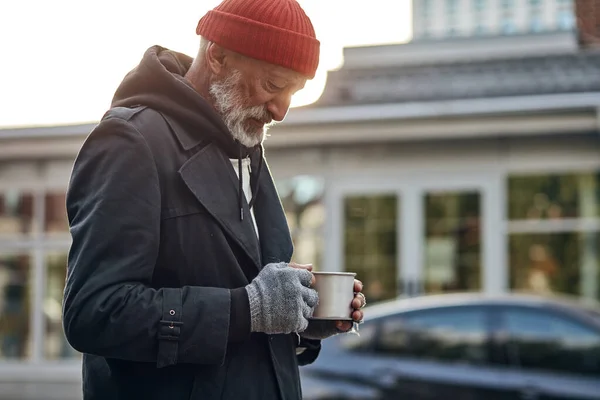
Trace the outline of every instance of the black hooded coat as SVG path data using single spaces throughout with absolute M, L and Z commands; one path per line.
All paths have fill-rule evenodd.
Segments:
M 125 77 L 115 94 L 112 106 L 86 140 L 76 159 L 67 194 L 67 209 L 73 242 L 69 255 L 63 310 L 65 334 L 72 347 L 83 353 L 83 391 L 85 400 L 108 400 L 269 399 L 298 400 L 302 398 L 298 366 L 313 362 L 320 350 L 320 341 L 300 340 L 296 334 L 274 335 L 251 333 L 248 300 L 244 288 L 268 262 L 289 262 L 293 248 L 285 216 L 261 147 L 249 150 L 234 140 L 221 119 L 203 98 L 189 86 L 183 78 L 193 59 L 155 45 L 146 51 L 140 64 Z M 230 159 L 250 156 L 252 163 L 253 205 L 260 241 L 254 230 L 249 207 Z M 299 347 L 307 350 L 297 355 Z

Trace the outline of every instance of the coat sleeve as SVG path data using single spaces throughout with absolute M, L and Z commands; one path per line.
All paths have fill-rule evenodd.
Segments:
M 144 138 L 128 121 L 110 116 L 95 128 L 82 147 L 74 165 L 67 194 L 67 211 L 72 239 L 63 303 L 63 322 L 67 340 L 78 351 L 110 358 L 142 362 L 156 362 L 159 368 L 178 363 L 221 364 L 224 360 L 228 336 L 231 294 L 229 289 L 202 287 L 167 288 L 155 289 L 150 287 L 159 248 L 161 203 L 158 175 L 153 156 Z
M 299 343 L 297 346 L 297 355 L 298 365 L 302 366 L 311 364 L 317 359 L 321 349 L 321 340 L 317 340 L 311 339 L 301 338 Z

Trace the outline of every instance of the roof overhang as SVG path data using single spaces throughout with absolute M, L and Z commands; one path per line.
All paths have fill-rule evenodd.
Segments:
M 285 122 L 271 129 L 272 136 L 267 141 L 268 147 L 286 147 L 300 145 L 318 145 L 369 142 L 440 139 L 479 138 L 497 136 L 540 135 L 592 132 L 600 131 L 600 93 L 549 95 L 459 100 L 419 103 L 380 104 L 318 108 L 308 107 L 291 111 Z
M 596 132 L 600 131 L 600 93 L 548 95 L 460 100 L 418 103 L 381 104 L 328 107 L 307 107 L 291 110 L 284 123 L 271 128 L 266 147 L 273 148 L 371 143 L 414 140 L 438 140 L 533 135 L 572 134 Z M 87 124 L 43 127 L 0 129 L 0 159 L 55 157 L 72 157 L 77 153 L 83 141 L 96 124 Z

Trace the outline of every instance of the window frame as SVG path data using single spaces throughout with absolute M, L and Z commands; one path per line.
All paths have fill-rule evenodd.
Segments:
M 16 185 L 0 185 L 0 193 L 17 190 L 31 194 L 33 198 L 32 229 L 31 233 L 26 236 L 2 237 L 0 241 L 0 254 L 27 254 L 30 258 L 30 281 L 29 300 L 31 305 L 29 319 L 31 334 L 31 349 L 29 357 L 18 359 L 0 359 L 0 376 L 5 372 L 17 374 L 21 368 L 28 370 L 34 367 L 43 369 L 51 365 L 66 368 L 65 372 L 70 375 L 72 369 L 80 367 L 81 361 L 80 357 L 72 357 L 61 359 L 46 358 L 45 353 L 46 324 L 43 310 L 46 293 L 46 277 L 48 265 L 45 258 L 48 254 L 60 252 L 68 254 L 71 244 L 71 238 L 68 232 L 60 233 L 56 235 L 48 235 L 45 228 L 46 205 L 46 196 L 66 191 L 67 187 L 54 185 L 32 185 L 28 186 Z

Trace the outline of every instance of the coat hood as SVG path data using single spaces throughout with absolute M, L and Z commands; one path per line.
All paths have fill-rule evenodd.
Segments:
M 117 89 L 111 103 L 111 107 L 125 107 L 146 106 L 162 113 L 176 120 L 183 125 L 188 127 L 199 135 L 205 136 L 218 144 L 230 158 L 237 158 L 241 155 L 246 156 L 254 150 L 241 145 L 231 134 L 220 116 L 214 109 L 187 81 L 184 77 L 193 62 L 192 57 L 155 45 L 146 50 L 140 63 L 127 74 Z
M 263 149 L 261 144 L 251 148 L 245 147 L 234 138 L 220 116 L 215 110 L 187 81 L 184 77 L 192 64 L 193 59 L 186 55 L 155 45 L 146 50 L 140 63 L 127 74 L 117 89 L 111 103 L 111 107 L 129 107 L 146 106 L 172 118 L 202 138 L 214 142 L 226 153 L 229 158 L 238 159 L 239 179 L 238 196 L 240 211 L 240 219 L 244 219 L 242 203 L 244 196 L 243 191 L 242 164 L 241 160 L 251 154 L 256 150 L 260 151 L 259 166 L 255 175 L 252 200 L 248 206 L 252 207 L 258 194 L 258 175 L 260 174 L 263 160 Z

